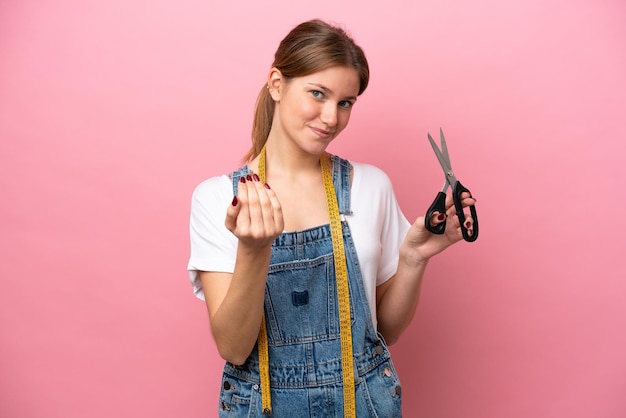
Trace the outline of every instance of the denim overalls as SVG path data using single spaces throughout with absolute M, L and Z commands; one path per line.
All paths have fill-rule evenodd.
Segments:
M 282 418 L 317 417 L 343 417 L 343 400 L 338 306 L 331 234 L 329 224 L 301 231 L 282 233 L 273 244 L 265 295 L 265 312 L 269 351 L 271 394 L 273 417 Z M 348 224 L 343 220 L 342 225 L 349 279 L 357 417 L 397 418 L 401 416 L 401 392 L 398 378 L 385 343 L 373 327 L 356 252 Z M 243 366 L 225 364 L 218 408 L 220 417 L 262 417 L 258 354 L 256 346 Z M 332 155 L 333 181 L 342 218 L 350 213 L 350 163 Z M 240 177 L 250 173 L 246 166 L 231 174 L 235 195 Z

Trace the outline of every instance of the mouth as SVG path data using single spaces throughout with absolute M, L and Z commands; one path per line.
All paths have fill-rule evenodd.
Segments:
M 310 127 L 311 130 L 318 136 L 322 138 L 327 139 L 332 137 L 334 133 L 334 131 L 331 131 L 319 128 L 314 127 Z

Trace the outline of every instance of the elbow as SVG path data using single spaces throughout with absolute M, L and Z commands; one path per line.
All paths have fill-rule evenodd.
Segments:
M 390 335 L 388 336 L 384 336 L 385 341 L 388 346 L 392 346 L 392 345 L 396 344 L 399 338 L 399 335 Z
M 222 359 L 236 366 L 240 366 L 244 364 L 255 347 L 258 335 L 258 331 L 255 335 L 242 335 L 237 333 L 233 333 L 232 329 L 220 327 L 214 323 L 211 331 L 218 353 Z
M 221 358 L 226 361 L 236 366 L 240 366 L 244 364 L 248 358 L 253 348 L 247 350 L 239 344 L 231 345 L 222 345 L 218 344 L 217 346 L 218 352 Z
M 220 354 L 221 358 L 227 362 L 231 363 L 236 366 L 240 366 L 244 364 L 247 359 L 247 356 L 239 355 L 237 353 L 225 352 L 221 350 L 218 350 L 219 354 Z
M 386 329 L 379 324 L 378 332 L 382 335 L 385 342 L 388 346 L 391 346 L 397 343 L 402 333 L 402 331 L 400 330 Z
M 398 338 L 392 338 L 394 339 L 390 339 L 387 341 L 387 345 L 389 346 L 392 346 L 396 344 L 398 340 Z
M 223 359 L 227 362 L 232 364 L 233 365 L 238 367 L 243 365 L 246 361 L 248 357 L 238 356 L 234 356 L 230 357 L 226 356 L 222 356 Z
M 235 350 L 231 350 L 221 349 L 218 345 L 218 352 L 221 358 L 227 362 L 231 363 L 236 366 L 240 366 L 245 363 L 247 357 L 240 353 Z

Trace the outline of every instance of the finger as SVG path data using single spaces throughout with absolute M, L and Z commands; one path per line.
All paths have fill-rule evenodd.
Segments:
M 277 196 L 274 191 L 270 188 L 269 184 L 265 183 L 264 187 L 271 204 L 272 212 L 272 217 L 273 223 L 277 233 L 281 233 L 284 229 L 284 221 L 281 204 Z
M 430 224 L 430 226 L 434 228 L 435 227 L 445 221 L 447 217 L 446 213 L 441 213 L 437 211 L 434 211 L 429 220 Z
M 476 203 L 476 199 L 472 197 L 468 192 L 462 192 L 461 195 L 461 206 L 464 208 L 472 206 Z M 449 194 L 446 198 L 446 212 L 449 218 L 450 217 L 456 214 L 456 208 L 452 196 Z
M 458 216 L 455 214 L 448 217 L 448 223 L 446 226 L 446 235 L 451 243 L 457 242 L 463 239 L 462 230 L 461 232 L 461 227 Z
M 269 237 L 274 238 L 278 235 L 283 232 L 284 224 L 282 209 L 277 196 L 267 183 L 262 183 L 257 175 L 252 174 L 253 182 L 247 181 L 250 185 L 249 194 L 251 200 L 250 209 L 250 213 L 253 231 L 254 235 L 265 238 Z M 252 188 L 256 194 L 253 195 Z
M 451 228 L 455 230 L 456 231 L 460 232 L 461 224 L 459 221 L 459 218 L 456 213 L 453 215 L 447 217 L 449 221 L 446 229 Z
M 253 234 L 257 234 L 264 230 L 264 222 L 263 209 L 264 199 L 266 202 L 268 198 L 264 198 L 263 193 L 259 191 L 259 181 L 254 180 L 252 175 L 248 174 L 246 177 L 246 184 L 248 203 L 249 217 L 250 221 L 251 231 Z
M 237 231 L 248 231 L 250 227 L 250 218 L 249 197 L 248 188 L 246 178 L 242 176 L 239 183 L 238 188 L 238 195 L 237 193 L 239 212 L 237 213 L 236 226 Z
M 226 215 L 225 224 L 226 228 L 230 231 L 234 233 L 236 229 L 237 225 L 237 217 L 240 211 L 241 207 L 238 197 L 234 196 L 230 205 L 228 206 Z
M 259 232 L 263 232 L 270 235 L 274 233 L 274 212 L 272 200 L 269 195 L 269 190 L 265 183 L 262 183 L 257 175 L 253 174 L 252 176 L 253 180 L 252 184 L 255 194 L 254 198 L 255 200 L 254 212 L 251 212 L 254 221 L 258 222 Z
M 445 206 L 447 212 L 452 206 L 453 208 L 454 204 L 453 198 L 451 193 L 448 193 L 446 196 Z
M 466 193 L 463 193 L 461 197 L 461 202 L 463 207 L 471 206 L 475 205 L 476 201 L 476 199 Z M 463 196 L 463 195 L 467 195 L 468 196 Z
M 474 221 L 472 217 L 471 216 L 467 216 L 464 223 L 464 227 L 467 231 L 468 235 L 471 236 L 473 235 L 473 229 Z
M 446 197 L 446 212 L 448 216 L 448 217 L 453 216 L 456 212 L 454 201 L 452 194 L 448 193 Z

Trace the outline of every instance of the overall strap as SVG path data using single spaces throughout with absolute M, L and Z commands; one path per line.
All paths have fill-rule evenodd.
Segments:
M 231 173 L 230 174 L 229 176 L 232 182 L 234 195 L 237 195 L 238 191 L 238 186 L 240 178 L 246 176 L 246 175 L 251 173 L 248 167 L 248 165 L 246 165 Z
M 334 155 L 331 155 L 333 181 L 339 207 L 340 214 L 345 215 L 351 215 L 352 213 L 350 206 L 350 178 L 352 171 L 352 165 L 346 160 Z

